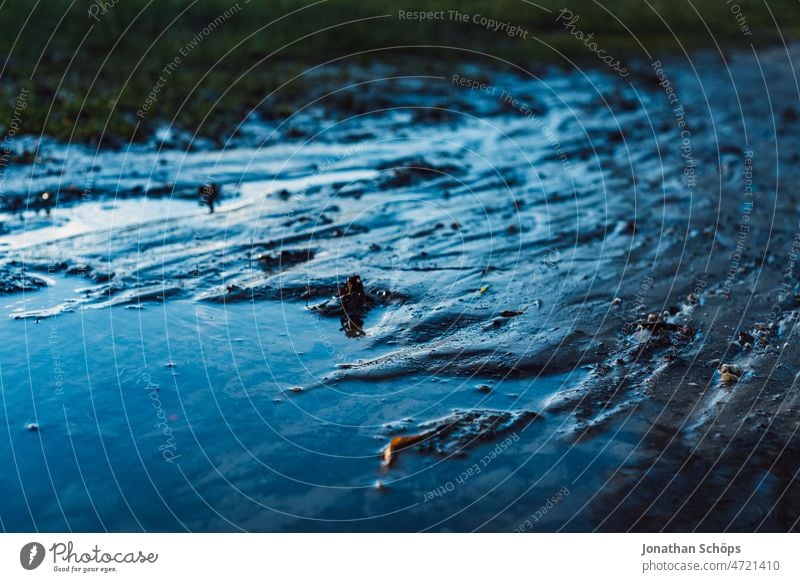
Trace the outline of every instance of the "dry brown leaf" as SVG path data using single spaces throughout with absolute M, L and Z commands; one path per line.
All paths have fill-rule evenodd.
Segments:
M 394 436 L 384 450 L 383 455 L 385 464 L 390 465 L 394 459 L 395 454 L 404 449 L 415 445 L 422 441 L 430 435 L 430 432 L 407 436 Z

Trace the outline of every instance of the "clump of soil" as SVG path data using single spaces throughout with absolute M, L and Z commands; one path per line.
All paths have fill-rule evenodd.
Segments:
M 0 266 L 0 295 L 8 294 L 26 291 L 32 291 L 47 286 L 47 282 L 43 279 L 39 277 L 27 274 L 21 267 L 10 264 Z
M 457 410 L 447 417 L 426 422 L 418 425 L 420 432 L 412 435 L 393 437 L 383 451 L 384 462 L 388 465 L 392 463 L 397 453 L 413 447 L 420 452 L 448 455 L 461 452 L 465 449 L 478 443 L 489 440 L 518 429 L 523 430 L 530 423 L 541 418 L 538 413 L 528 410 L 510 411 L 474 410 Z
M 265 254 L 258 257 L 258 259 L 267 271 L 273 271 L 288 268 L 312 260 L 315 255 L 314 251 L 310 249 L 302 249 L 298 250 L 283 250 L 274 254 Z
M 367 292 L 359 275 L 353 275 L 347 279 L 344 285 L 340 286 L 336 296 L 324 302 L 311 307 L 312 310 L 325 317 L 340 317 L 341 329 L 349 337 L 361 337 L 365 335 L 363 327 L 366 314 L 377 304 L 378 300 Z

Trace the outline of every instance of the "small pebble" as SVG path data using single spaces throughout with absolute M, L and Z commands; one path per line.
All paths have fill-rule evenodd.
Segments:
M 720 377 L 722 383 L 726 383 L 726 384 L 739 382 L 738 381 L 739 377 L 733 374 L 729 373 L 722 373 Z
M 484 393 L 488 393 L 492 391 L 492 389 L 490 386 L 483 384 L 477 386 L 477 390 L 480 392 Z
M 740 367 L 736 365 L 732 364 L 722 364 L 719 368 L 720 372 L 724 374 L 731 374 L 738 377 L 741 376 L 742 372 Z
M 36 423 L 30 423 L 25 426 L 26 431 L 27 430 L 33 432 L 37 432 L 39 429 L 39 425 Z

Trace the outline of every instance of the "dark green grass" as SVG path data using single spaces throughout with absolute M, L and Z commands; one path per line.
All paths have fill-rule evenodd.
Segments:
M 136 116 L 163 70 L 198 33 L 237 3 L 233 1 L 123 0 L 90 18 L 88 11 L 94 3 L 87 0 L 42 0 L 38 2 L 0 0 L 0 57 L 5 63 L 0 81 L 0 130 L 8 125 L 20 90 L 30 89 L 20 131 L 91 142 L 104 135 L 120 140 L 146 138 L 160 122 L 174 120 L 180 126 L 221 140 L 247 112 L 288 79 L 328 60 L 347 55 L 345 62 L 363 65 L 379 61 L 394 64 L 408 74 L 463 60 L 480 61 L 483 57 L 473 51 L 484 52 L 526 67 L 564 62 L 562 54 L 590 64 L 598 60 L 554 19 L 563 6 L 581 17 L 575 28 L 593 34 L 602 47 L 622 59 L 646 58 L 643 48 L 655 54 L 708 47 L 774 43 L 780 40 L 769 10 L 761 0 L 692 0 L 606 0 L 538 1 L 549 13 L 521 0 L 331 0 L 315 3 L 310 0 L 239 0 L 236 12 L 207 35 L 170 73 L 145 119 Z M 363 68 L 340 66 L 323 69 L 325 74 L 303 75 L 278 91 L 258 108 L 263 116 L 283 118 L 317 94 L 364 74 Z M 528 39 L 512 38 L 469 21 L 400 21 L 397 10 L 453 10 L 507 22 L 528 31 Z M 795 0 L 768 0 L 785 36 L 792 38 L 800 27 L 800 10 Z M 744 37 L 730 7 L 738 4 L 753 35 Z M 413 45 L 433 45 L 451 48 L 413 49 Z

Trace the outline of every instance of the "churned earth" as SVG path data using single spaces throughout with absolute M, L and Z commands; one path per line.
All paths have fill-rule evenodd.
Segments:
M 707 53 L 635 63 L 626 79 L 603 69 L 526 71 L 492 60 L 418 77 L 377 67 L 367 85 L 337 88 L 284 123 L 250 118 L 223 148 L 167 127 L 151 142 L 109 151 L 20 137 L 15 147 L 36 154 L 4 171 L 0 275 L 0 374 L 5 438 L 0 443 L 0 526 L 5 530 L 261 531 L 796 531 L 800 514 L 797 320 L 800 303 L 797 256 L 800 247 L 797 47 L 725 55 Z M 202 192 L 220 192 L 212 214 Z M 347 108 L 354 92 L 361 107 Z

